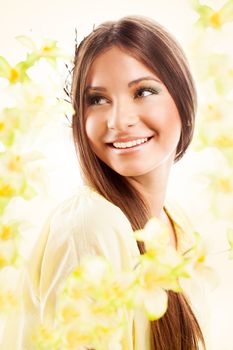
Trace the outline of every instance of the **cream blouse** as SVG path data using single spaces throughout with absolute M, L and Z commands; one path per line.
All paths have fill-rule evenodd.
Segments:
M 22 288 L 22 297 L 24 301 L 21 309 L 8 318 L 4 326 L 0 350 L 34 350 L 32 333 L 40 322 L 53 320 L 56 302 L 56 294 L 59 286 L 79 263 L 84 256 L 91 255 L 101 255 L 108 259 L 116 271 L 133 267 L 136 257 L 140 254 L 137 245 L 130 223 L 122 211 L 103 197 L 87 187 L 83 187 L 71 198 L 62 203 L 50 216 L 40 235 L 25 269 L 19 288 Z M 124 340 L 124 348 L 128 350 L 150 350 L 150 323 L 141 311 L 136 311 L 128 314 L 128 322 Z M 178 241 L 178 250 L 182 252 L 189 248 L 192 241 L 190 224 L 176 206 L 166 204 L 166 209 L 174 223 Z

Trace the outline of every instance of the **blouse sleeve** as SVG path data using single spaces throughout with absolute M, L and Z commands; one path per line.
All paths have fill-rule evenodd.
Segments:
M 30 336 L 31 332 L 40 322 L 40 306 L 39 295 L 40 273 L 40 268 L 47 239 L 49 232 L 49 221 L 47 221 L 35 246 L 33 253 L 27 263 L 22 270 L 19 279 L 16 293 L 19 297 L 20 304 L 17 308 L 7 315 L 6 319 L 4 320 L 0 346 L 2 350 L 14 350 L 32 349 L 32 343 L 30 347 L 27 340 Z
M 64 202 L 49 218 L 37 242 L 22 274 L 20 288 L 22 292 L 22 304 L 17 314 L 8 317 L 4 325 L 1 350 L 34 350 L 33 343 L 33 333 L 41 322 L 53 322 L 56 303 L 56 293 L 59 287 L 73 269 L 79 264 L 83 257 L 90 255 L 101 255 L 109 260 L 116 271 L 133 267 L 134 260 L 139 253 L 130 223 L 120 209 L 116 207 L 99 195 L 89 190 L 85 190 L 78 195 Z M 132 318 L 129 314 L 128 343 L 132 342 Z M 127 349 L 131 349 L 130 343 Z

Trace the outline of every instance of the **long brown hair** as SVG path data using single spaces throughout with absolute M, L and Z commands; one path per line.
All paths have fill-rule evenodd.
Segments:
M 181 134 L 176 153 L 176 161 L 182 157 L 192 139 L 196 104 L 196 94 L 193 80 L 184 53 L 173 37 L 160 25 L 147 18 L 135 16 L 129 16 L 114 22 L 105 22 L 92 31 L 76 48 L 72 80 L 71 95 L 74 112 L 72 123 L 73 135 L 84 181 L 108 200 L 118 206 L 125 214 L 129 220 L 134 230 L 143 228 L 150 216 L 148 209 L 139 192 L 128 182 L 126 177 L 121 176 L 109 167 L 97 157 L 90 147 L 86 133 L 84 115 L 84 94 L 88 72 L 95 58 L 104 51 L 113 46 L 117 46 L 127 51 L 143 63 L 157 75 L 166 86 L 176 105 L 180 115 L 182 127 Z M 205 349 L 203 336 L 198 323 L 184 295 L 180 293 L 168 292 L 169 298 L 167 312 L 162 318 L 151 323 L 153 348 L 157 350 L 198 350 L 200 342 Z M 145 253 L 145 248 L 142 242 L 137 242 L 141 254 Z

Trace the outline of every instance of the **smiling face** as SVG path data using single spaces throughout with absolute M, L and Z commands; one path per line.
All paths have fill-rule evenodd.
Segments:
M 135 177 L 145 175 L 154 171 L 162 164 L 166 163 L 170 164 L 174 160 L 181 131 L 181 123 L 179 113 L 173 100 L 166 87 L 150 69 L 138 60 L 119 48 L 114 46 L 101 54 L 95 59 L 88 73 L 86 86 L 84 114 L 86 131 L 91 148 L 98 157 L 111 168 L 121 175 Z

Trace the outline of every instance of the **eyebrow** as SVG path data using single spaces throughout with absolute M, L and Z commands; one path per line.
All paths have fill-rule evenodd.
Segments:
M 156 83 L 162 84 L 162 82 L 158 79 L 154 77 L 150 76 L 144 76 L 146 77 L 142 77 L 132 81 L 128 83 L 128 87 L 130 87 L 137 84 L 142 81 L 146 81 L 151 80 L 158 82 Z M 85 89 L 85 94 L 86 92 L 87 94 L 88 90 L 93 90 L 104 91 L 108 90 L 106 88 L 99 86 L 94 86 L 88 85 Z

